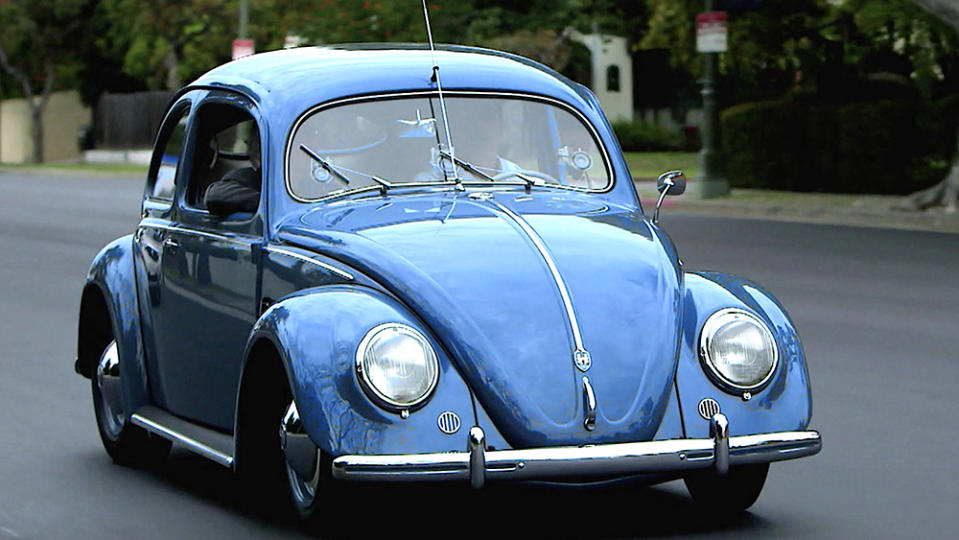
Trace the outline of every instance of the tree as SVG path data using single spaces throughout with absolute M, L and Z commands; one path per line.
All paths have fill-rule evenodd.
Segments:
M 77 61 L 72 53 L 75 36 L 89 12 L 90 0 L 0 0 L 0 68 L 16 82 L 29 106 L 31 121 L 31 138 L 33 143 L 32 162 L 41 163 L 44 158 L 43 114 L 55 85 L 58 73 L 74 71 Z
M 235 34 L 237 17 L 234 2 L 225 3 L 220 0 L 101 0 L 100 5 L 101 15 L 108 22 L 109 32 L 101 39 L 100 46 L 114 55 L 122 55 L 124 72 L 145 81 L 149 88 L 175 90 L 183 86 L 183 82 L 230 58 L 230 43 Z
M 898 208 L 905 210 L 919 210 L 939 206 L 944 206 L 948 212 L 956 212 L 959 196 L 959 136 L 957 136 L 957 149 L 951 169 L 945 178 L 934 186 L 910 195 L 899 204 Z M 954 29 L 959 33 L 959 8 L 953 0 L 911 0 L 915 3 Z

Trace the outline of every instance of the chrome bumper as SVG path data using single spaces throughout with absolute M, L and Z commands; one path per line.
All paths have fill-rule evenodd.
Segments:
M 487 480 L 534 480 L 613 475 L 626 476 L 650 473 L 679 473 L 698 469 L 713 468 L 721 475 L 725 475 L 730 466 L 772 462 L 814 455 L 821 450 L 821 438 L 817 431 L 793 431 L 729 437 L 728 420 L 721 412 L 713 417 L 710 424 L 711 439 L 679 439 L 643 442 L 606 444 L 577 447 L 553 447 L 513 450 L 486 450 L 484 430 L 476 426 L 469 430 L 468 451 L 402 455 L 346 455 L 336 458 L 332 465 L 334 478 L 355 481 L 395 481 L 468 480 L 474 488 L 481 488 Z

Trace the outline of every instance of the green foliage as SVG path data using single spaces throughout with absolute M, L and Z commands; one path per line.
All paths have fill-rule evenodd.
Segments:
M 732 186 L 797 191 L 903 194 L 923 188 L 941 178 L 947 168 L 955 143 L 957 124 L 959 120 L 959 95 L 941 101 L 887 100 L 832 106 L 818 106 L 789 101 L 749 103 L 727 109 L 721 115 L 727 179 Z
M 668 129 L 653 123 L 640 120 L 636 121 L 619 121 L 611 124 L 623 151 L 671 151 L 680 150 L 683 145 L 683 138 L 681 134 L 673 130 Z
M 8 61 L 1 71 L 0 89 L 5 97 L 22 97 L 27 94 L 40 95 L 50 77 L 47 68 L 48 62 L 52 68 L 52 79 L 69 86 L 83 59 L 77 54 L 76 41 L 78 33 L 88 16 L 92 0 L 0 0 L 0 48 Z
M 121 58 L 124 72 L 144 81 L 150 89 L 177 89 L 182 83 L 195 77 L 214 66 L 230 59 L 230 43 L 236 32 L 237 16 L 234 2 L 225 3 L 219 0 L 100 0 L 98 15 L 106 22 L 108 30 L 97 42 L 99 48 L 109 55 Z
M 813 96 L 821 102 L 839 102 L 859 99 L 851 88 L 861 89 L 868 81 L 894 82 L 927 97 L 950 91 L 949 80 L 959 79 L 959 39 L 954 28 L 907 0 L 764 0 L 761 9 L 730 12 L 727 19 L 729 52 L 720 55 L 720 70 L 723 75 L 722 94 L 724 103 L 778 99 L 791 94 Z M 701 71 L 701 55 L 695 51 L 695 16 L 704 9 L 702 0 L 646 0 L 649 16 L 645 34 L 637 45 L 642 49 L 668 49 L 671 63 L 696 77 Z

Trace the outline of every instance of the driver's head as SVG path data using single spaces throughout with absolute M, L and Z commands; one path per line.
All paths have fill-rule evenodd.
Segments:
M 251 128 L 247 141 L 247 151 L 251 165 L 255 169 L 259 170 L 261 167 L 261 148 L 260 139 L 257 126 L 254 124 Z

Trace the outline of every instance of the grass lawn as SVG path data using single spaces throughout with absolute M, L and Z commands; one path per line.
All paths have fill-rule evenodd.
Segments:
M 636 179 L 654 180 L 664 172 L 679 169 L 684 171 L 688 179 L 692 179 L 698 174 L 697 153 L 693 152 L 625 152 L 624 155 L 632 175 Z
M 0 163 L 0 171 L 19 172 L 58 172 L 103 173 L 129 174 L 129 173 L 146 175 L 147 170 L 147 165 L 103 163 L 105 164 L 93 163 L 34 164 L 12 164 Z

